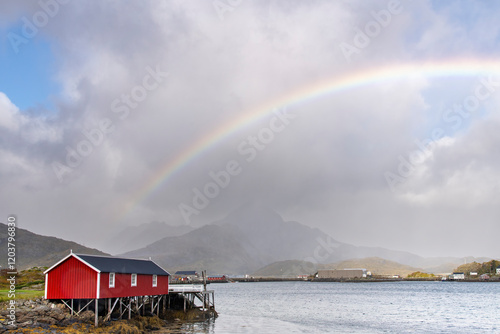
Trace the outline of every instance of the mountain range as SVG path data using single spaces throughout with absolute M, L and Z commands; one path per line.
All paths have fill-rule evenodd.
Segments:
M 170 226 L 164 223 L 154 222 L 124 229 L 111 238 L 105 250 L 126 250 L 118 256 L 137 258 L 150 258 L 172 273 L 178 270 L 207 270 L 208 274 L 251 275 L 262 270 L 269 273 L 274 270 L 265 267 L 274 264 L 281 272 L 298 269 L 297 263 L 307 264 L 300 269 L 307 268 L 313 273 L 319 267 L 357 267 L 376 268 L 380 271 L 388 269 L 400 272 L 417 269 L 435 273 L 450 272 L 459 265 L 464 263 L 464 258 L 446 257 L 426 258 L 407 252 L 397 251 L 379 247 L 359 247 L 337 241 L 325 232 L 294 221 L 285 221 L 278 213 L 262 204 L 250 203 L 239 208 L 222 219 L 211 224 L 196 228 L 188 226 Z M 22 269 L 34 266 L 51 266 L 70 252 L 102 255 L 106 253 L 71 242 L 53 237 L 43 236 L 18 228 L 17 244 L 18 268 Z M 5 245 L 7 237 L 7 226 L 0 224 L 0 245 Z M 491 259 L 469 257 L 466 261 L 484 262 Z M 7 259 L 2 259 L 0 265 L 5 266 Z M 283 267 L 283 261 L 292 261 Z M 353 261 L 359 261 L 356 266 Z M 351 259 L 350 263 L 343 262 Z
M 176 237 L 166 237 L 142 248 L 121 254 L 128 257 L 151 257 L 160 265 L 172 271 L 179 270 L 200 270 L 204 269 L 213 274 L 251 274 L 261 268 L 278 261 L 295 260 L 324 264 L 336 263 L 347 260 L 374 257 L 396 262 L 414 268 L 432 269 L 450 271 L 458 264 L 463 263 L 463 258 L 426 258 L 407 252 L 391 250 L 379 247 L 359 247 L 337 241 L 322 231 L 294 221 L 285 221 L 278 213 L 261 204 L 253 203 L 242 206 L 223 219 Z

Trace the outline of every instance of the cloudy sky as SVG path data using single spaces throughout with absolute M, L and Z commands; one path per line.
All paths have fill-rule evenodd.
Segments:
M 356 245 L 377 246 L 414 252 L 421 255 L 498 256 L 500 175 L 500 66 L 499 3 L 488 1 L 295 1 L 287 0 L 111 1 L 43 0 L 1 2 L 0 12 L 0 213 L 4 222 L 9 214 L 17 214 L 19 227 L 80 242 L 95 247 L 125 226 L 157 221 L 198 226 L 219 219 L 247 201 L 261 200 L 286 218 L 321 228 L 338 240 Z

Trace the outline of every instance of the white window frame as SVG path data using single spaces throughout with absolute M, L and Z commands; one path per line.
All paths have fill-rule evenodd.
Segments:
M 131 274 L 131 286 L 133 287 L 137 286 L 137 274 Z
M 114 272 L 110 272 L 112 273 L 109 273 L 109 288 L 114 288 L 115 286 L 115 278 L 116 276 Z
M 153 275 L 152 278 L 152 285 L 153 287 L 157 287 L 157 275 Z

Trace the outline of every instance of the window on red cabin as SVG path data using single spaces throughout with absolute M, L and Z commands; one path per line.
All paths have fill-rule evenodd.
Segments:
M 114 288 L 115 286 L 115 273 L 110 273 L 109 276 L 109 286 L 110 288 Z
M 152 285 L 153 287 L 157 287 L 157 275 L 153 275 L 152 278 Z
M 137 274 L 131 274 L 131 286 L 137 286 Z

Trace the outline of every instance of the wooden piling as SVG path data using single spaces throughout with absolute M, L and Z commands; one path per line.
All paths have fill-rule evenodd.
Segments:
M 95 302 L 95 327 L 98 327 L 98 300 L 96 297 Z
M 130 321 L 131 317 L 131 297 L 129 297 L 129 301 L 128 314 L 128 318 Z

